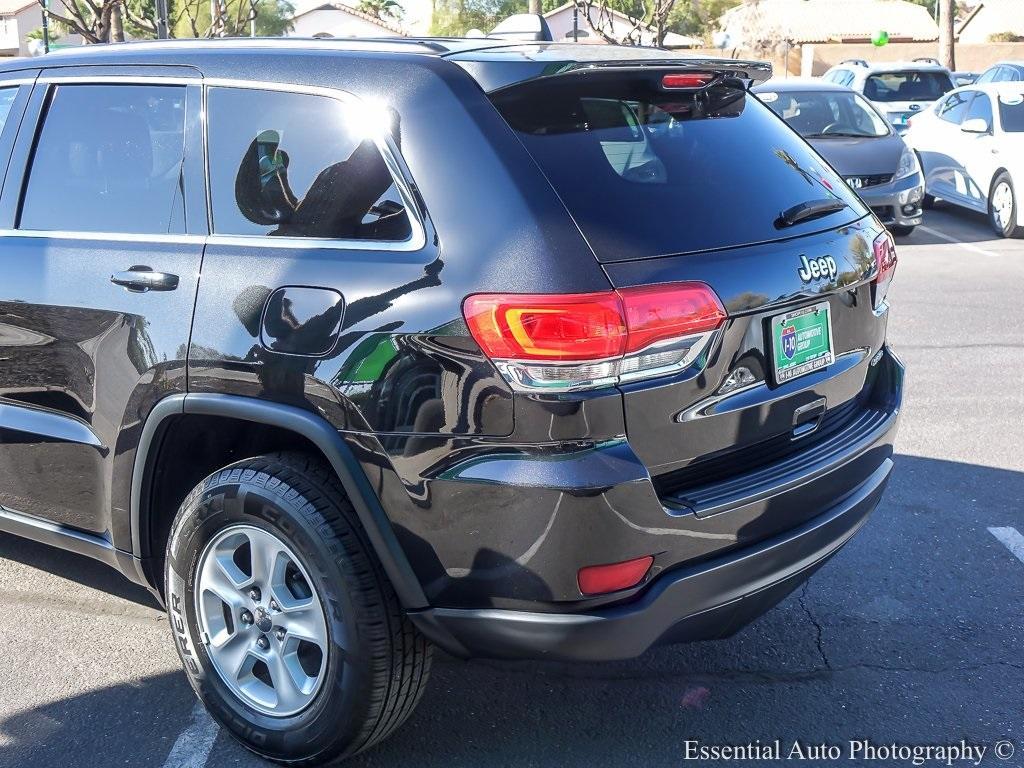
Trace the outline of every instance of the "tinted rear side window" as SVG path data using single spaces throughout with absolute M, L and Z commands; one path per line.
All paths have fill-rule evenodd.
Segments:
M 1004 131 L 1012 133 L 1024 133 L 1024 94 L 1000 94 L 997 98 L 1001 124 Z
M 402 197 L 381 152 L 367 129 L 370 117 L 361 106 L 322 96 L 249 89 L 211 88 L 208 97 L 210 175 L 214 233 L 253 236 L 280 236 L 355 240 L 404 241 L 411 236 L 411 227 Z
M 554 187 L 601 260 L 614 260 L 684 253 L 767 241 L 820 230 L 854 220 L 866 213 L 854 194 L 806 144 L 760 101 L 734 85 L 715 86 L 696 94 L 691 91 L 667 92 L 627 77 L 599 79 L 590 75 L 536 81 L 498 92 L 491 97 Z M 787 228 L 777 226 L 780 212 L 799 203 L 837 197 L 850 206 L 835 214 Z
M 21 229 L 144 234 L 182 233 L 184 229 L 183 167 L 185 110 L 185 88 L 176 86 L 96 85 L 59 85 L 52 92 L 32 160 L 19 223 Z

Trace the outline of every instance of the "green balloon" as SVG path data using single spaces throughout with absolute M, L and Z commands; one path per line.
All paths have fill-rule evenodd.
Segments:
M 879 30 L 872 35 L 872 44 L 878 47 L 885 46 L 889 41 L 889 36 L 887 31 L 883 30 Z

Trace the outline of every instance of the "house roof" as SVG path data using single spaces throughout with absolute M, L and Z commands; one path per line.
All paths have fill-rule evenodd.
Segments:
M 341 3 L 331 2 L 316 6 L 296 15 L 295 19 L 319 11 L 337 11 L 357 18 L 380 27 L 397 35 L 405 36 L 406 32 L 396 24 L 360 10 L 358 8 Z M 0 3 L 11 1 L 9 0 L 0 0 Z
M 687 36 L 670 32 L 665 35 L 665 44 L 671 46 L 703 46 L 703 39 Z M 606 7 L 601 9 L 601 13 L 607 12 L 631 27 L 633 22 L 627 15 L 613 8 Z M 543 14 L 545 18 L 549 18 L 573 7 L 575 0 L 568 0 L 567 2 Z M 653 35 L 655 31 L 652 27 L 645 27 L 646 31 Z M 580 20 L 585 20 L 582 11 Z
M 983 0 L 976 12 L 970 15 L 958 30 L 959 42 L 980 43 L 989 42 L 989 36 L 1003 32 L 1009 32 L 1019 35 L 1024 35 L 1024 4 L 1019 0 Z
M 938 38 L 938 27 L 926 7 L 904 0 L 748 0 L 742 4 L 725 12 L 720 19 L 720 28 L 742 39 L 742 35 L 736 32 L 745 26 L 762 27 L 767 23 L 776 31 L 778 37 L 796 43 L 832 42 L 869 40 L 876 32 L 884 29 L 892 40 L 932 41 Z M 1013 4 L 1021 0 L 1006 0 Z
M 33 6 L 38 6 L 37 0 L 0 0 L 0 15 L 8 16 L 17 14 Z

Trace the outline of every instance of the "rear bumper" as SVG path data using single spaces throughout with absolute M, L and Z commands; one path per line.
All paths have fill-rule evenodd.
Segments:
M 854 536 L 878 503 L 894 464 L 888 457 L 861 485 L 829 510 L 797 528 L 754 546 L 701 565 L 668 572 L 652 582 L 645 592 L 628 604 L 579 614 L 536 613 L 510 610 L 436 608 L 410 614 L 412 619 L 425 634 L 449 652 L 459 656 L 514 659 L 539 658 L 554 660 L 593 661 L 632 658 L 658 644 L 720 638 L 732 634 L 783 599 Z

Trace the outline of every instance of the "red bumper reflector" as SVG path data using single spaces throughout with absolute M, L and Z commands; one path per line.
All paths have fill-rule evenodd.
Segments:
M 578 573 L 578 584 L 581 592 L 586 595 L 594 595 L 607 593 L 629 588 L 638 584 L 645 576 L 654 560 L 653 556 L 646 556 L 623 562 L 603 565 L 588 566 L 580 569 Z

